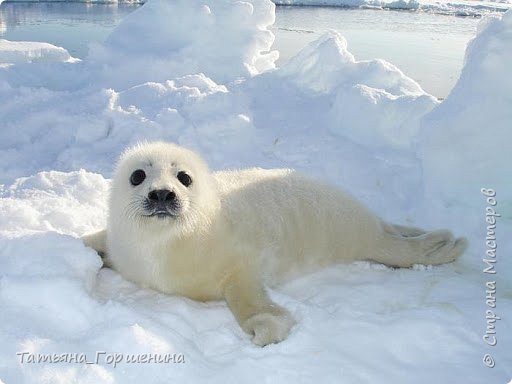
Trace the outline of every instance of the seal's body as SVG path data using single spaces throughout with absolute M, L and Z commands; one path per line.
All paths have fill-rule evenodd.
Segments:
M 263 286 L 277 284 L 295 276 L 335 263 L 359 260 L 372 260 L 392 266 L 407 267 L 416 264 L 441 264 L 455 260 L 463 251 L 466 245 L 465 239 L 456 239 L 447 231 L 426 232 L 419 229 L 385 223 L 350 196 L 336 188 L 302 176 L 291 170 L 275 170 L 253 169 L 210 173 L 202 160 L 192 152 L 172 144 L 152 143 L 130 148 L 121 158 L 113 178 L 107 230 L 84 238 L 85 243 L 106 254 L 107 263 L 126 278 L 146 287 L 199 300 L 225 299 L 243 329 L 254 336 L 253 340 L 258 346 L 280 341 L 287 336 L 294 321 L 288 312 L 270 301 Z

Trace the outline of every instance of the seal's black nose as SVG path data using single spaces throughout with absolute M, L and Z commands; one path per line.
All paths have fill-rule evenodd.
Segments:
M 169 190 L 163 189 L 165 190 L 154 190 L 148 193 L 148 199 L 153 202 L 157 202 L 168 203 L 174 201 L 176 197 L 175 193 Z

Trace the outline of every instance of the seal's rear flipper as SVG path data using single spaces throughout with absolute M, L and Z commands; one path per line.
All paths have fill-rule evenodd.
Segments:
M 383 236 L 378 240 L 380 252 L 372 256 L 372 260 L 383 263 L 390 266 L 401 267 L 409 267 L 415 264 L 433 265 L 437 265 L 451 262 L 455 260 L 463 253 L 467 246 L 467 240 L 464 238 L 455 238 L 450 231 L 445 230 L 441 230 L 429 232 L 414 228 L 399 226 L 383 223 Z

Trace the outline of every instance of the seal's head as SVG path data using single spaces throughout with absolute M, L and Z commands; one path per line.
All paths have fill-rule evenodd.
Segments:
M 218 204 L 215 185 L 206 165 L 200 157 L 191 151 L 173 144 L 160 142 L 140 144 L 125 151 L 118 163 L 113 179 L 110 197 L 110 217 L 116 217 L 129 226 L 136 226 L 143 230 L 158 232 L 163 230 L 173 234 L 182 234 L 195 229 L 197 225 L 210 220 L 213 211 Z

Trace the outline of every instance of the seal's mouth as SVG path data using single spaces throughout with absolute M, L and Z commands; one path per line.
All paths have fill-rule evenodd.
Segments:
M 170 218 L 175 218 L 179 216 L 179 210 L 174 210 L 163 208 L 157 208 L 159 209 L 150 210 L 146 210 L 143 214 L 142 212 L 142 216 L 147 217 L 154 217 L 159 219 Z
M 159 219 L 170 218 L 176 218 L 180 215 L 181 211 L 180 206 L 176 205 L 172 206 L 167 206 L 162 204 L 158 204 L 160 205 L 149 207 L 145 207 L 144 212 L 142 215 L 146 217 L 154 217 Z
M 166 218 L 175 218 L 179 216 L 181 211 L 181 204 L 177 201 L 168 202 L 162 201 L 154 202 L 147 199 L 142 203 L 142 210 L 143 208 L 142 216 L 147 217 L 153 217 L 161 219 Z
M 161 210 L 156 210 L 151 213 L 148 215 L 146 216 L 153 217 L 161 218 L 172 217 L 176 217 L 178 213 L 174 213 L 167 210 L 165 210 L 159 209 Z

